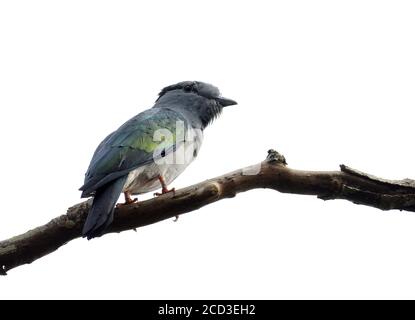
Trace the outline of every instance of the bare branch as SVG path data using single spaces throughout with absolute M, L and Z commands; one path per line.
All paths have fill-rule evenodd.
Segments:
M 294 170 L 287 167 L 284 156 L 273 150 L 269 150 L 266 160 L 254 166 L 242 169 L 178 190 L 173 194 L 168 194 L 152 199 L 116 209 L 114 221 L 106 233 L 120 232 L 133 229 L 151 224 L 199 209 L 204 206 L 222 199 L 234 197 L 238 193 L 258 188 L 268 188 L 281 192 L 308 195 L 314 195 L 323 200 L 340 199 L 350 200 L 354 203 L 373 207 L 383 210 L 397 210 L 415 211 L 415 181 L 407 179 L 398 181 L 386 180 L 372 176 L 342 165 L 340 171 L 323 172 Z M 56 250 L 68 242 L 81 236 L 82 227 L 90 207 L 90 201 L 86 201 L 69 208 L 66 214 L 56 218 L 44 225 L 18 236 L 0 242 L 0 274 L 5 275 L 7 271 L 21 265 L 30 263 Z

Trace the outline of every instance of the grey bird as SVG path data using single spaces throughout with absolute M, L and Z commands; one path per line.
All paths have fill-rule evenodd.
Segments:
M 84 185 L 80 188 L 83 198 L 94 196 L 93 201 L 81 234 L 88 239 L 101 236 L 113 220 L 114 210 L 120 194 L 124 193 L 125 203 L 120 205 L 127 205 L 138 201 L 131 196 L 156 190 L 161 187 L 161 192 L 155 195 L 163 194 L 175 190 L 166 188 L 193 160 L 197 156 L 203 140 L 203 130 L 217 117 L 221 114 L 223 107 L 235 105 L 236 101 L 222 97 L 217 87 L 206 83 L 195 81 L 185 81 L 163 88 L 153 107 L 138 114 L 104 139 L 97 148 L 93 156 L 85 176 Z

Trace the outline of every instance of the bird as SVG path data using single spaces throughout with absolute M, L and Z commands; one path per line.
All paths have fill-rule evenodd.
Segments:
M 167 188 L 186 168 L 198 155 L 203 139 L 203 131 L 209 125 L 221 114 L 224 107 L 236 105 L 236 101 L 223 97 L 218 88 L 210 84 L 199 81 L 183 81 L 163 88 L 153 106 L 130 119 L 109 135 L 99 144 L 93 155 L 86 173 L 83 186 L 78 190 L 82 191 L 81 198 L 93 197 L 92 203 L 82 230 L 82 236 L 88 240 L 101 236 L 113 221 L 114 212 L 115 208 L 131 204 L 137 202 L 137 198 L 131 197 L 156 190 L 161 187 L 161 193 L 155 193 L 156 197 L 176 190 Z M 118 199 L 123 192 L 125 202 L 117 204 Z

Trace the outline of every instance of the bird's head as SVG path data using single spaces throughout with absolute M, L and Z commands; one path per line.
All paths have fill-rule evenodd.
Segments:
M 197 81 L 185 81 L 165 87 L 160 93 L 155 105 L 160 107 L 179 108 L 184 109 L 201 120 L 203 129 L 205 127 L 217 117 L 219 116 L 223 108 L 229 106 L 237 104 L 236 101 L 222 97 L 218 88 L 210 84 Z

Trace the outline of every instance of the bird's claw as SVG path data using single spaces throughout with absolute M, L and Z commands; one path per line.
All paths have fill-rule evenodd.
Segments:
M 167 193 L 171 193 L 171 191 L 174 195 L 175 191 L 175 188 L 170 189 L 164 188 L 163 188 L 161 193 L 159 192 L 154 193 L 154 196 L 160 196 Z
M 138 199 L 137 198 L 134 198 L 130 199 L 126 201 L 123 203 L 118 203 L 116 206 L 116 208 L 120 208 L 134 203 L 138 202 Z

